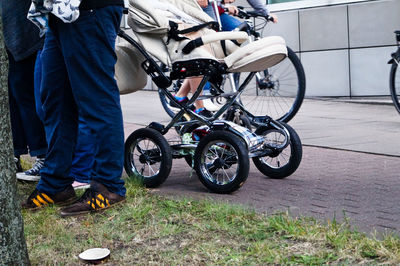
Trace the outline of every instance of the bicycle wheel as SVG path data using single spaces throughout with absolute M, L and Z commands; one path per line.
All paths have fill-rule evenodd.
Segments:
M 135 131 L 129 136 L 125 143 L 125 148 L 124 167 L 127 174 L 131 177 L 141 180 L 146 187 L 157 187 L 165 181 L 169 174 L 172 167 L 172 152 L 168 143 L 162 135 L 158 131 L 148 128 L 143 128 Z
M 393 102 L 396 109 L 400 114 L 400 71 L 398 67 L 398 64 L 394 63 L 393 63 L 391 68 L 390 75 L 390 91 Z
M 252 114 L 256 116 L 262 116 L 267 115 L 276 120 L 286 123 L 292 119 L 298 111 L 304 99 L 306 87 L 306 81 L 303 67 L 297 55 L 288 47 L 288 57 L 278 64 L 272 67 L 258 73 L 255 79 L 248 84 L 241 96 L 241 101 L 245 109 Z M 240 75 L 242 77 L 247 75 Z
M 170 101 L 166 95 L 164 94 L 166 93 L 164 89 L 159 88 L 158 91 L 160 100 L 163 107 L 167 114 L 172 118 L 178 111 L 179 113 L 179 108 L 175 108 L 170 105 Z M 173 95 L 175 95 L 178 91 L 180 87 L 182 84 L 183 80 L 177 80 L 172 83 L 172 84 L 167 90 Z
M 282 123 L 288 131 L 290 136 L 290 140 L 289 144 L 285 149 L 278 153 L 270 155 L 271 156 L 257 157 L 253 158 L 253 162 L 259 171 L 265 175 L 271 178 L 276 179 L 282 179 L 290 175 L 295 172 L 300 164 L 302 157 L 302 146 L 301 141 L 299 137 L 293 128 L 286 124 Z M 273 128 L 269 128 L 265 126 L 261 126 L 256 130 L 255 134 L 264 136 L 270 144 L 274 144 L 281 145 L 285 138 L 283 134 L 277 130 Z

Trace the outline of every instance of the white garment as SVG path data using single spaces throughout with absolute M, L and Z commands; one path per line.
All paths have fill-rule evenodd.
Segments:
M 32 22 L 38 26 L 41 31 L 41 35 L 44 34 L 48 26 L 48 14 L 50 13 L 54 15 L 66 23 L 71 23 L 78 19 L 79 15 L 79 6 L 82 0 L 37 0 L 32 2 L 32 3 L 27 16 Z
M 180 23 L 191 24 L 195 25 L 202 24 L 202 22 L 196 19 L 184 12 L 180 10 L 175 6 L 172 4 L 167 2 L 163 2 L 156 0 L 151 0 L 150 4 L 155 8 L 160 10 L 165 11 L 165 17 L 167 17 L 172 20 L 180 22 Z

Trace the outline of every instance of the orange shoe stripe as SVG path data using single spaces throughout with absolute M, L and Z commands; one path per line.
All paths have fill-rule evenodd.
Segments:
M 97 206 L 102 207 L 100 208 L 104 208 L 104 206 L 105 208 L 104 203 L 100 202 L 97 198 L 96 201 Z
M 49 203 L 47 202 L 42 198 L 38 195 L 37 194 L 36 198 L 39 202 L 43 204 L 44 205 Z
M 97 195 L 97 196 L 100 200 L 104 201 L 104 197 L 100 194 Z
M 41 206 L 40 201 L 39 203 L 36 199 L 32 199 L 33 203 L 38 207 L 40 207 Z
M 55 202 L 53 200 L 44 193 L 41 193 L 41 194 L 48 202 L 53 204 Z

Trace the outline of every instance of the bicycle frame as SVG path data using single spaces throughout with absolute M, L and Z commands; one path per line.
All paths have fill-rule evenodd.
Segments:
M 391 58 L 388 63 L 392 65 L 391 67 L 389 79 L 390 88 L 390 92 L 393 103 L 397 111 L 400 113 L 399 90 L 398 86 L 396 86 L 396 79 L 397 81 L 398 83 L 398 77 L 396 78 L 396 72 L 397 74 L 399 69 L 400 55 L 400 31 L 395 31 L 396 36 L 397 46 L 398 48 L 396 52 L 391 54 Z
M 395 64 L 399 65 L 400 59 L 400 31 L 395 31 L 397 44 L 398 48 L 398 50 L 394 53 L 391 54 L 391 58 L 392 57 L 389 61 L 388 64 Z
M 248 43 L 252 43 L 260 38 L 259 33 L 255 32 L 256 18 L 254 15 L 251 19 L 249 18 L 244 21 L 248 25 L 247 29 L 248 39 Z M 260 118 L 257 118 L 250 113 L 244 108 L 240 102 L 240 97 L 236 97 L 236 102 L 246 114 L 247 116 L 251 118 L 251 121 L 254 126 L 259 126 L 258 121 L 261 121 Z M 229 83 L 231 87 L 233 92 L 238 92 L 239 81 L 236 81 L 235 78 L 234 73 L 229 73 L 228 75 Z M 219 0 L 208 0 L 214 6 L 214 12 L 221 29 L 222 25 L 220 15 L 218 11 L 218 5 L 223 1 Z M 261 76 L 259 72 L 254 72 L 252 76 L 256 75 L 257 84 L 264 85 Z M 258 96 L 258 88 L 256 88 L 256 93 Z M 267 76 L 268 74 L 268 70 L 265 70 Z M 246 86 L 249 83 L 247 82 Z

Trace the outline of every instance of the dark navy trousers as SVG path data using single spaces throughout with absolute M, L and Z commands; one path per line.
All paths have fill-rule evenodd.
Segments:
M 121 178 L 123 166 L 124 144 L 122 113 L 120 104 L 119 91 L 114 78 L 114 67 L 116 62 L 115 43 L 117 32 L 119 28 L 122 14 L 122 6 L 109 6 L 104 8 L 87 11 L 81 11 L 79 19 L 72 23 L 65 23 L 51 15 L 49 20 L 50 30 L 46 33 L 45 44 L 41 55 L 42 66 L 41 100 L 43 107 L 48 149 L 44 167 L 41 171 L 41 179 L 37 187 L 41 191 L 52 194 L 62 191 L 73 182 L 70 172 L 77 138 L 78 126 L 78 114 L 82 117 L 92 134 L 95 144 L 94 162 L 91 173 L 91 179 L 103 184 L 112 192 L 125 196 L 124 182 Z
M 70 172 L 71 177 L 76 181 L 84 183 L 90 183 L 91 179 L 91 174 L 92 168 L 94 161 L 94 155 L 95 143 L 93 138 L 92 133 L 86 123 L 82 118 L 82 116 L 79 116 L 78 132 L 72 164 Z M 44 121 L 44 114 L 41 101 L 40 94 L 40 90 L 42 75 L 42 71 L 41 52 L 39 50 L 35 65 L 35 93 L 36 111 L 41 121 Z M 44 140 L 46 138 L 43 136 Z
M 14 155 L 17 156 L 28 153 L 32 156 L 44 155 L 47 150 L 47 145 L 43 125 L 36 113 L 36 110 L 34 94 L 34 73 L 36 54 L 17 62 L 10 53 L 8 53 L 9 61 L 9 77 L 8 81 L 9 89 L 10 114 L 11 120 L 14 150 Z

